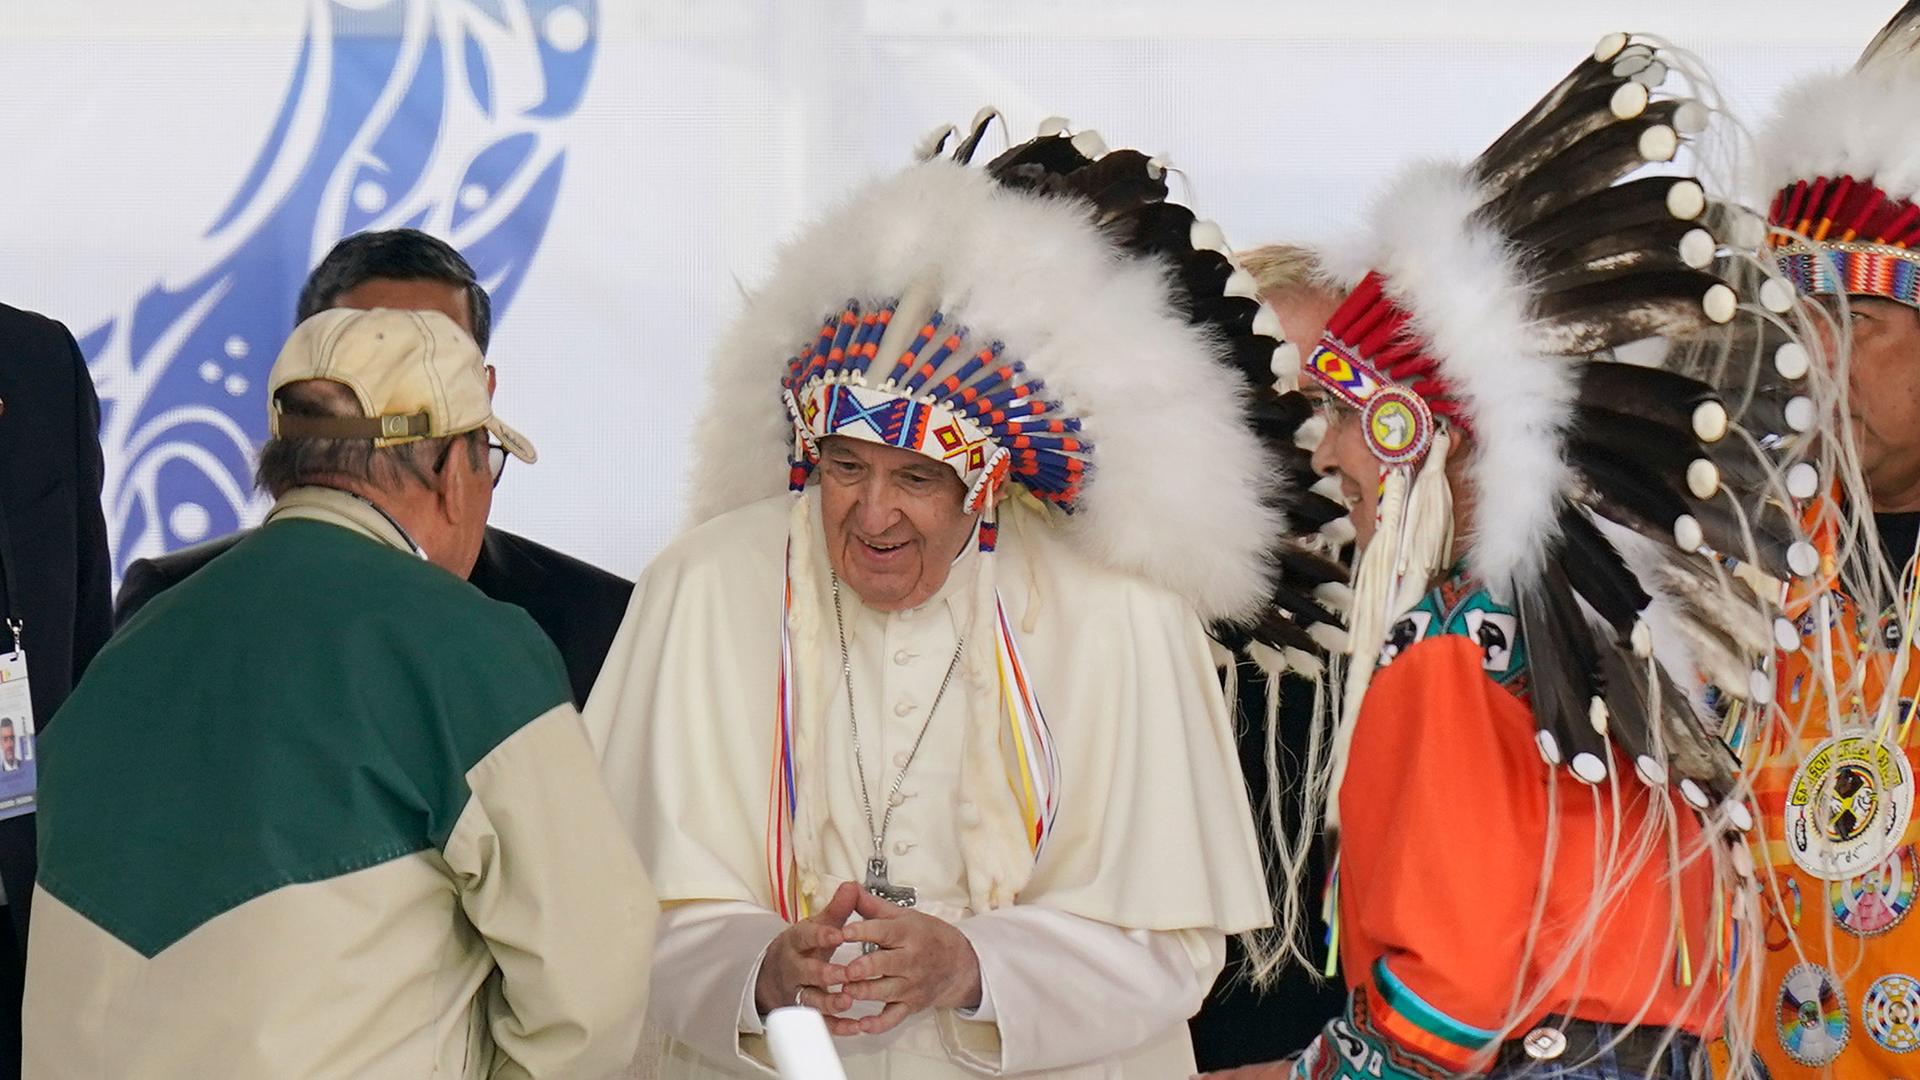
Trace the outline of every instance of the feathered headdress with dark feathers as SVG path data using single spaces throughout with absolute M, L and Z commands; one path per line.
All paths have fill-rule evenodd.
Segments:
M 1738 764 L 1698 702 L 1703 678 L 1725 696 L 1766 704 L 1780 580 L 1815 571 L 1815 551 L 1799 536 L 1795 499 L 1815 495 L 1820 478 L 1805 456 L 1816 411 L 1806 394 L 1807 354 L 1789 317 L 1794 292 L 1763 257 L 1764 222 L 1673 165 L 1718 116 L 1710 102 L 1662 90 L 1690 61 L 1656 40 L 1613 34 L 1472 163 L 1409 168 L 1380 197 L 1363 243 L 1329 255 L 1329 269 L 1352 289 L 1319 343 L 1303 343 L 1298 362 L 1332 397 L 1364 412 L 1369 440 L 1387 471 L 1379 544 L 1403 553 L 1358 570 L 1347 725 L 1378 654 L 1376 640 L 1447 559 L 1450 500 L 1443 469 L 1449 441 L 1466 442 L 1472 499 L 1468 563 L 1474 575 L 1514 603 L 1528 638 L 1533 705 L 1542 757 L 1592 784 L 1607 780 L 1617 748 L 1647 785 L 1676 784 L 1690 804 L 1746 828 L 1752 817 L 1736 796 Z
M 919 145 L 920 164 L 871 183 L 784 248 L 767 287 L 755 293 L 716 351 L 708 416 L 696 428 L 693 520 L 703 520 L 806 480 L 819 434 L 852 434 L 943 456 L 970 444 L 972 468 L 957 464 L 982 508 L 1016 488 L 1033 497 L 1092 559 L 1178 592 L 1224 634 L 1270 642 L 1302 666 L 1343 640 L 1336 616 L 1313 598 L 1314 589 L 1342 576 L 1341 568 L 1311 553 L 1319 529 L 1344 518 L 1345 508 L 1311 491 L 1312 408 L 1290 385 L 1276 390 L 1271 366 L 1280 327 L 1214 225 L 1168 198 L 1165 163 L 1135 150 L 1108 150 L 1098 135 L 1054 120 L 980 169 L 969 167 L 998 113 L 987 108 L 964 130 L 942 127 Z M 944 445 L 931 437 L 942 423 L 954 432 Z

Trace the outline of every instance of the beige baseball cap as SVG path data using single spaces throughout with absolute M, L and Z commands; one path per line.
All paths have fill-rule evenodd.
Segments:
M 538 459 L 532 443 L 493 414 L 484 357 L 470 336 L 445 314 L 435 311 L 342 308 L 320 312 L 301 323 L 287 341 L 268 376 L 269 422 L 272 435 L 293 438 L 373 439 L 375 446 L 395 446 L 420 439 L 457 435 L 485 427 L 509 453 L 530 464 Z M 364 417 L 316 417 L 281 415 L 277 400 L 279 390 L 291 383 L 315 379 L 339 383 L 354 391 L 364 410 Z

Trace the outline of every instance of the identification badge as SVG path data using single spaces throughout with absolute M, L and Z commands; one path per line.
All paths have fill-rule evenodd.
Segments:
M 36 805 L 37 777 L 36 759 L 36 733 L 24 650 L 16 648 L 13 652 L 0 654 L 0 821 L 34 812 Z

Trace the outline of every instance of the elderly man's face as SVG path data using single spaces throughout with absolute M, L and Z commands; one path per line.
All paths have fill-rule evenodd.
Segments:
M 1321 410 L 1330 427 L 1311 457 L 1315 472 L 1338 479 L 1359 548 L 1364 548 L 1373 536 L 1381 476 L 1381 464 L 1366 443 L 1360 414 L 1343 404 L 1325 399 L 1325 394 L 1311 378 L 1302 377 L 1301 390 L 1321 401 Z M 1299 348 L 1303 359 L 1311 354 L 1344 297 L 1328 290 L 1304 286 L 1264 296 L 1280 321 L 1285 337 Z
M 888 612 L 916 607 L 931 598 L 945 583 L 953 562 L 973 532 L 976 516 L 964 510 L 966 488 L 952 468 L 912 451 L 841 437 L 824 439 L 818 469 L 824 530 L 831 567 L 871 609 Z
M 1848 402 L 1859 456 L 1875 509 L 1885 511 L 1920 510 L 1920 313 L 1902 303 L 1870 297 L 1853 297 L 1848 305 L 1852 322 Z

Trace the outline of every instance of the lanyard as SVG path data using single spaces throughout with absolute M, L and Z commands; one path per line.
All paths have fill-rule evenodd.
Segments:
M 20 594 L 15 573 L 15 562 L 4 501 L 0 498 L 0 620 L 4 620 L 9 639 L 9 651 L 17 651 L 22 648 L 21 633 L 22 622 L 16 609 Z

